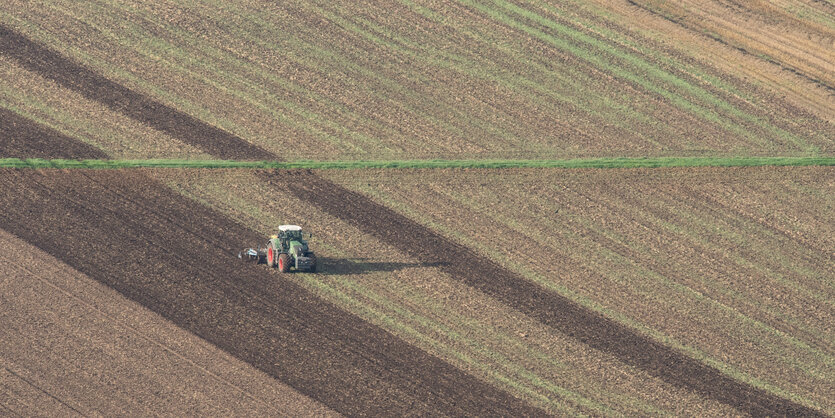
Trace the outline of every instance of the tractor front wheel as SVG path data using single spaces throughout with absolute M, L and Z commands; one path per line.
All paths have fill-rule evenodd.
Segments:
M 291 259 L 288 253 L 283 253 L 278 256 L 278 264 L 279 270 L 283 273 L 287 273 L 290 269 L 291 263 Z
M 277 255 L 272 245 L 270 245 L 267 249 L 267 263 L 270 268 L 275 268 L 277 264 Z

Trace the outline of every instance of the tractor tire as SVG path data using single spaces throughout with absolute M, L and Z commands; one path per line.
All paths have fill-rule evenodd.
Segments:
M 267 264 L 270 268 L 274 268 L 277 266 L 278 256 L 277 258 L 277 253 L 273 247 L 272 245 L 269 245 L 267 249 L 267 254 L 266 258 Z
M 283 253 L 278 256 L 278 264 L 279 270 L 283 273 L 289 272 L 291 265 L 291 260 L 290 255 L 286 253 Z

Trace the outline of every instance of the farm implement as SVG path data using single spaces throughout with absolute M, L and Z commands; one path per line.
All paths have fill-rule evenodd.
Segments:
M 317 268 L 317 261 L 314 253 L 309 250 L 308 243 L 303 237 L 302 227 L 294 225 L 280 225 L 278 235 L 272 235 L 264 248 L 248 248 L 240 251 L 237 257 L 245 261 L 260 263 L 265 263 L 272 268 L 277 268 L 282 272 L 289 272 L 291 268 L 297 271 L 315 272 Z M 310 238 L 312 234 L 306 233 L 306 237 Z

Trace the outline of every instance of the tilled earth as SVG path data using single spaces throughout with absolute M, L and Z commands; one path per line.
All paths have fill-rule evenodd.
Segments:
M 235 250 L 259 239 L 259 235 L 143 176 L 119 171 L 29 171 L 5 169 L 0 191 L 4 195 L 2 228 L 41 248 L 81 272 L 97 280 L 309 396 L 343 413 L 424 411 L 458 414 L 521 410 L 534 414 L 540 412 L 377 328 L 322 301 L 292 283 L 272 280 L 263 268 L 238 263 Z M 717 371 L 536 286 L 465 248 L 447 241 L 430 230 L 361 196 L 307 172 L 277 173 L 268 176 L 274 187 L 292 190 L 297 196 L 352 224 L 363 225 L 379 239 L 424 261 L 436 262 L 445 272 L 555 329 L 671 383 L 751 413 L 808 413 L 813 412 L 728 378 Z
M 442 235 L 499 261 L 519 264 L 527 279 L 559 284 L 653 329 L 688 347 L 694 347 L 763 380 L 816 399 L 826 410 L 833 387 L 825 377 L 830 371 L 826 356 L 833 348 L 830 334 L 833 312 L 827 298 L 833 292 L 825 279 L 833 275 L 830 226 L 833 218 L 829 213 L 832 169 L 823 167 L 590 170 L 495 170 L 425 170 L 419 172 L 359 170 L 346 173 L 322 173 L 420 221 Z
M 428 228 L 355 192 L 350 191 L 323 178 L 309 174 L 289 183 L 274 176 L 271 181 L 278 187 L 288 187 L 300 198 L 349 223 L 363 227 L 380 240 L 425 262 L 435 263 L 450 276 L 534 318 L 558 332 L 571 336 L 592 347 L 677 386 L 683 387 L 755 415 L 809 413 L 814 411 L 771 395 L 764 391 L 731 379 L 717 370 L 689 357 L 553 292 L 546 291 L 530 281 L 461 245 L 451 242 Z
M 25 171 L 8 169 L 0 173 L 0 228 L 52 255 L 70 267 L 94 279 L 328 407 L 345 414 L 500 415 L 539 415 L 544 413 L 372 325 L 325 302 L 289 281 L 273 281 L 265 269 L 239 263 L 235 256 L 238 249 L 263 239 L 259 234 L 206 207 L 201 206 L 139 173 L 119 171 Z M 364 225 L 377 239 L 425 262 L 437 262 L 448 275 L 534 318 L 553 329 L 675 385 L 755 415 L 816 415 L 815 411 L 729 378 L 712 368 L 527 281 L 516 274 L 462 246 L 450 242 L 422 225 L 314 173 L 267 173 L 266 180 L 351 225 Z M 1 27 L 4 51 L 30 69 L 134 119 L 221 159 L 274 159 L 278 157 L 235 136 L 110 81 Z M 37 146 L 41 157 L 86 157 L 97 152 L 62 136 L 65 147 Z M 21 144 L 4 142 L 9 147 L 28 152 Z M 32 125 L 31 132 L 49 130 Z
M 51 256 L 4 231 L 0 231 L 0 246 L 4 253 L 0 265 L 0 335 L 0 411 L 40 416 L 71 415 L 224 415 L 297 416 L 303 414 L 332 415 L 336 413 L 202 339 L 133 302 L 127 300 L 111 289 L 75 270 Z
M 36 173 L 8 170 L 2 176 L 3 211 L 2 228 L 41 248 L 79 271 L 111 287 L 124 295 L 307 395 L 345 414 L 480 414 L 493 413 L 538 415 L 542 413 L 505 393 L 487 385 L 383 331 L 320 300 L 288 281 L 274 281 L 265 269 L 238 263 L 236 249 L 261 238 L 251 231 L 172 192 L 145 177 L 116 172 Z

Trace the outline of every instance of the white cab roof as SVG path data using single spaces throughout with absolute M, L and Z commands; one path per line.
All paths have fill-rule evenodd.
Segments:
M 303 229 L 299 226 L 295 225 L 283 225 L 279 226 L 279 228 L 280 231 L 300 231 Z

